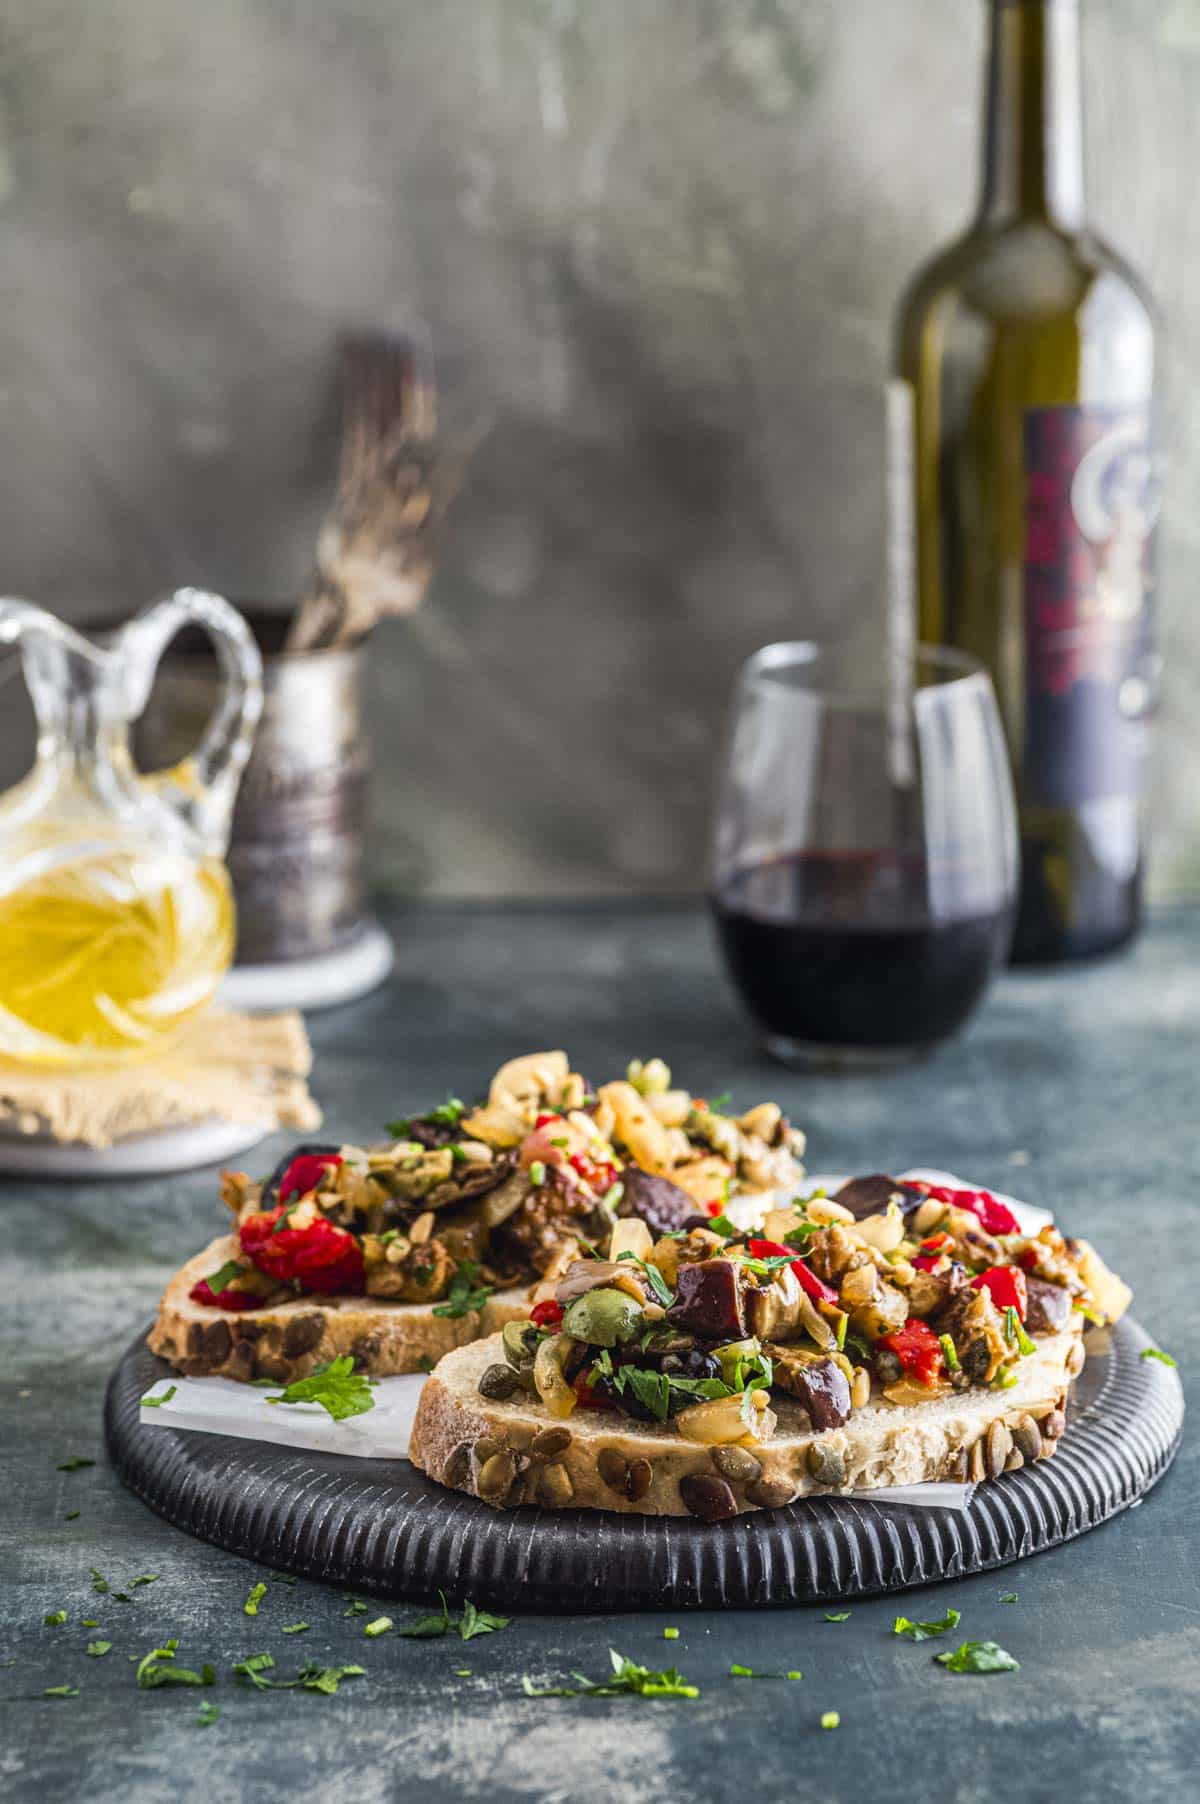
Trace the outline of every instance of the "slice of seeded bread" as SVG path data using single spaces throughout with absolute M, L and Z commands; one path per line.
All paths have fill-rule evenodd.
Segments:
M 778 1506 L 808 1493 L 844 1493 L 939 1480 L 982 1478 L 1055 1452 L 1069 1384 L 1082 1365 L 1081 1317 L 1068 1328 L 1043 1340 L 1019 1366 L 1016 1386 L 1006 1391 L 971 1389 L 912 1406 L 895 1406 L 881 1400 L 855 1412 L 842 1427 L 815 1434 L 800 1403 L 777 1392 L 771 1401 L 779 1422 L 773 1439 L 753 1447 L 712 1448 L 684 1440 L 672 1426 L 638 1422 L 622 1415 L 583 1408 L 559 1422 L 525 1392 L 503 1403 L 480 1395 L 478 1383 L 487 1367 L 505 1361 L 499 1335 L 447 1353 L 423 1389 L 413 1429 L 409 1458 L 433 1479 L 502 1508 L 530 1502 L 549 1508 L 582 1507 L 715 1520 L 755 1508 Z
M 197 1281 L 240 1253 L 236 1236 L 219 1237 L 178 1271 L 168 1285 L 148 1340 L 149 1348 L 186 1376 L 223 1376 L 246 1381 L 260 1377 L 287 1384 L 337 1355 L 353 1353 L 369 1375 L 380 1376 L 419 1372 L 451 1350 L 502 1327 L 506 1321 L 526 1314 L 529 1306 L 527 1285 L 495 1292 L 482 1309 L 456 1317 L 436 1316 L 433 1304 L 409 1304 L 362 1296 L 300 1296 L 261 1308 L 236 1313 L 194 1302 L 188 1294 Z

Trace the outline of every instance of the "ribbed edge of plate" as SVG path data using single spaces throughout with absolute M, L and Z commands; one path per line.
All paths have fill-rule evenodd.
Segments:
M 713 1525 L 602 1512 L 497 1511 L 435 1485 L 406 1462 L 369 1461 L 140 1424 L 139 1398 L 169 1371 L 137 1338 L 121 1359 L 108 1386 L 105 1417 L 109 1451 L 124 1482 L 151 1507 L 184 1531 L 279 1569 L 399 1599 L 426 1600 L 439 1589 L 486 1604 L 555 1612 L 789 1604 L 883 1593 L 992 1568 L 1058 1544 L 1102 1523 L 1146 1493 L 1167 1468 L 1182 1437 L 1183 1395 L 1176 1371 L 1140 1357 L 1150 1340 L 1128 1320 L 1104 1337 L 1084 1368 L 1056 1456 L 981 1486 L 967 1512 L 823 1497 Z

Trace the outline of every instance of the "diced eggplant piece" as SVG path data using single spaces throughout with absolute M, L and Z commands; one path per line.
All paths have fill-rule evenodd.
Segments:
M 650 1173 L 635 1165 L 628 1164 L 619 1173 L 623 1191 L 616 1210 L 618 1218 L 637 1217 L 644 1221 L 655 1239 L 679 1230 L 686 1230 L 698 1219 L 705 1221 L 704 1217 L 697 1218 L 696 1201 L 690 1194 L 667 1178 Z
M 916 1210 L 926 1199 L 925 1193 L 915 1185 L 906 1183 L 884 1174 L 873 1174 L 851 1179 L 839 1189 L 833 1200 L 851 1210 L 857 1220 L 885 1212 L 893 1199 L 905 1217 Z
M 726 1259 L 714 1258 L 697 1263 L 680 1265 L 676 1298 L 666 1314 L 672 1324 L 704 1340 L 723 1342 L 746 1338 L 745 1281 L 735 1262 Z
M 1047 1334 L 1058 1332 L 1068 1324 L 1072 1310 L 1071 1295 L 1062 1287 L 1032 1275 L 1026 1275 L 1027 1307 L 1025 1326 L 1030 1333 Z
M 747 1292 L 748 1317 L 751 1333 L 762 1339 L 784 1340 L 798 1338 L 803 1331 L 802 1300 L 804 1295 L 798 1279 L 790 1267 L 785 1266 L 775 1272 L 770 1283 Z
M 795 1375 L 793 1391 L 808 1412 L 813 1429 L 819 1431 L 840 1426 L 849 1418 L 852 1406 L 849 1382 L 840 1367 L 830 1358 L 807 1363 Z

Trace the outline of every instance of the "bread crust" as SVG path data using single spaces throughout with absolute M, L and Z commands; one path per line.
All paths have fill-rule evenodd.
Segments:
M 776 1394 L 771 1404 L 779 1419 L 775 1437 L 738 1458 L 741 1449 L 714 1449 L 686 1441 L 672 1428 L 582 1408 L 559 1423 L 524 1392 L 509 1403 L 482 1398 L 477 1384 L 485 1368 L 505 1360 L 499 1335 L 457 1349 L 444 1357 L 422 1392 L 411 1439 L 410 1460 L 435 1480 L 501 1508 L 533 1502 L 543 1507 L 607 1509 L 649 1515 L 697 1515 L 709 1521 L 814 1494 L 837 1495 L 937 1480 L 979 1479 L 1055 1451 L 1072 1369 L 1078 1373 L 1083 1319 L 1038 1342 L 1036 1352 L 1021 1362 L 1016 1386 L 1006 1392 L 973 1389 L 907 1408 L 880 1401 L 856 1411 L 842 1427 L 813 1434 L 807 1414 L 794 1399 Z M 813 1471 L 842 1473 L 838 1482 L 822 1482 Z
M 373 1376 L 401 1375 L 427 1370 L 430 1362 L 528 1312 L 528 1290 L 525 1285 L 494 1293 L 480 1310 L 455 1318 L 434 1315 L 433 1304 L 409 1304 L 362 1296 L 325 1297 L 307 1294 L 261 1309 L 232 1312 L 194 1302 L 188 1294 L 197 1281 L 240 1253 L 237 1237 L 227 1234 L 217 1238 L 173 1275 L 160 1304 L 157 1320 L 148 1337 L 148 1348 L 185 1376 L 222 1376 L 246 1382 L 260 1377 L 287 1384 L 337 1355 L 353 1354 L 364 1371 Z

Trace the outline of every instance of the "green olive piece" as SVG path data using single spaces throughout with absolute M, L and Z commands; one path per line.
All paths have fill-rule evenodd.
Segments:
M 563 1317 L 562 1332 L 574 1339 L 588 1344 L 611 1348 L 634 1337 L 639 1330 L 643 1320 L 643 1307 L 626 1292 L 618 1289 L 601 1287 L 579 1296 L 570 1303 Z
M 502 1339 L 505 1356 L 510 1365 L 518 1369 L 532 1365 L 536 1350 L 536 1330 L 529 1321 L 514 1320 L 503 1324 Z

